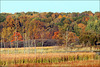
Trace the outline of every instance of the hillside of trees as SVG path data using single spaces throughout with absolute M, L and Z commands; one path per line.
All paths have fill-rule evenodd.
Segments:
M 74 13 L 76 12 L 70 13 L 61 13 L 45 12 L 41 13 L 37 12 L 29 12 L 25 13 L 23 12 L 11 14 L 9 13 L 0 13 L 0 42 L 4 43 L 11 42 L 11 44 L 13 44 L 12 42 L 18 41 L 22 41 L 22 42 L 26 40 L 26 41 L 36 39 L 52 39 L 59 40 L 59 44 L 64 45 L 80 44 L 91 45 L 97 45 L 97 42 L 100 42 L 100 12 L 97 12 L 93 13 L 90 11 L 84 11 L 86 12 L 78 13 Z

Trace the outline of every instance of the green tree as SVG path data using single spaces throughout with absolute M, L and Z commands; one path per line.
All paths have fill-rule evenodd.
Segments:
M 95 17 L 91 17 L 89 21 L 87 22 L 87 26 L 85 30 L 87 31 L 91 31 L 90 30 L 97 33 L 100 33 L 100 20 L 99 20 Z

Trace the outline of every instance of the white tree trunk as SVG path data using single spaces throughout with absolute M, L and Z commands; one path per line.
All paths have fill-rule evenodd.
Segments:
M 35 57 L 36 55 L 36 40 L 34 38 L 34 42 L 35 52 Z

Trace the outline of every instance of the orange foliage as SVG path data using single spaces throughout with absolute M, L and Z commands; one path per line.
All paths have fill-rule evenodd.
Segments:
M 59 35 L 59 31 L 56 32 L 54 32 L 54 36 L 52 36 L 52 39 L 58 39 L 59 37 L 58 33 Z
M 87 22 L 90 18 L 85 16 L 85 17 L 82 18 L 83 23 L 85 20 Z
M 81 28 L 84 33 L 85 31 L 86 25 L 82 24 L 84 23 L 79 23 L 78 26 L 79 27 Z
M 14 23 L 14 18 L 13 20 L 12 16 L 9 15 L 6 17 L 7 25 L 8 26 L 12 27 Z
M 63 17 L 60 15 L 57 17 L 60 19 Z
M 93 16 L 93 13 L 91 12 L 87 15 L 92 16 Z
M 12 34 L 12 38 L 11 42 L 15 41 L 23 41 L 22 38 L 21 34 L 18 32 L 14 32 L 13 36 Z M 18 39 L 19 40 L 17 40 L 17 39 Z
M 66 15 L 64 15 L 62 16 L 66 18 Z
M 76 39 L 80 39 L 79 38 L 75 33 L 71 32 L 69 32 L 68 35 L 68 42 L 73 43 L 71 42 L 76 42 Z
M 34 20 L 33 22 L 35 26 L 36 24 L 36 27 L 42 29 L 44 26 L 44 22 L 40 22 L 39 20 Z
M 52 16 L 52 18 L 57 18 L 59 14 L 58 13 L 54 13 L 50 16 Z

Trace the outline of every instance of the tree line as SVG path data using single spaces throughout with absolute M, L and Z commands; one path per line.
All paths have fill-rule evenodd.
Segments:
M 41 13 L 37 12 L 23 12 L 11 14 L 9 13 L 0 13 L 0 42 L 4 44 L 4 43 L 9 42 L 14 43 L 12 42 L 21 41 L 29 41 L 35 39 L 59 39 L 59 44 L 64 45 L 80 44 L 91 45 L 96 45 L 98 41 L 99 43 L 100 41 L 100 12 L 97 12 L 93 13 L 90 11 L 84 11 L 86 12 L 78 13 L 79 12 L 75 13 L 76 12 L 70 13 L 61 13 L 45 12 Z

